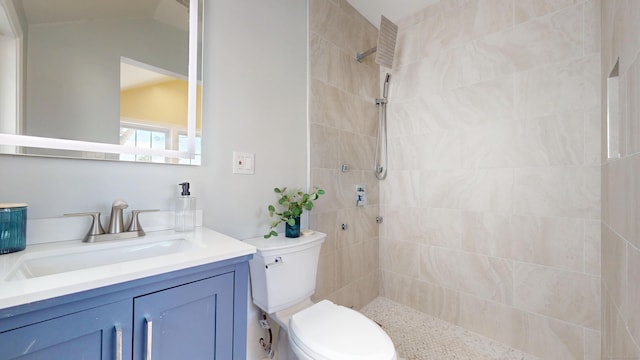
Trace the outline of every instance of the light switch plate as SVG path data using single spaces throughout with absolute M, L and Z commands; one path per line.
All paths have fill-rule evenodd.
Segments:
M 233 152 L 233 168 L 232 173 L 237 174 L 246 174 L 253 175 L 255 172 L 255 153 L 237 152 Z

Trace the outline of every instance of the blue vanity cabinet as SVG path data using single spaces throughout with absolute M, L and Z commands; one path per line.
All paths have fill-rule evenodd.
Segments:
M 139 297 L 134 299 L 134 360 L 157 359 L 233 359 L 233 316 L 234 302 L 233 295 L 234 279 L 233 274 L 227 273 L 222 275 Z
M 16 359 L 25 360 L 146 360 L 149 350 L 152 360 L 197 359 L 244 360 L 246 356 L 246 334 L 248 286 L 248 262 L 252 255 L 240 257 L 171 272 L 8 308 L 0 309 L 0 360 Z
M 0 359 L 42 360 L 55 359 L 68 359 L 101 360 L 124 359 L 131 353 L 131 327 L 132 321 L 129 301 L 121 301 L 115 303 L 59 317 L 6 332 L 0 334 Z

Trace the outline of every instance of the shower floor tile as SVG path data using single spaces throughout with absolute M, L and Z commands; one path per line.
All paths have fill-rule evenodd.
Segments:
M 446 360 L 450 359 L 495 360 L 538 360 L 538 358 L 522 352 L 467 330 L 379 296 L 360 310 L 365 315 L 380 324 L 389 335 L 395 344 L 399 359 L 414 360 Z

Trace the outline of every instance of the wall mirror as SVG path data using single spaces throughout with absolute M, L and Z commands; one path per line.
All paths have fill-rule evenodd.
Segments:
M 10 154 L 183 164 L 200 164 L 201 88 L 202 0 L 0 0 L 0 154 Z

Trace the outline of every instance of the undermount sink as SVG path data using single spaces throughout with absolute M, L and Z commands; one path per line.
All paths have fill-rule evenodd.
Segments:
M 168 239 L 150 240 L 142 241 L 138 240 L 128 241 L 122 244 L 81 244 L 77 247 L 67 249 L 63 252 L 59 251 L 46 251 L 39 254 L 31 254 L 21 258 L 4 280 L 9 281 L 23 280 L 101 266 L 114 264 L 185 252 L 195 249 L 197 246 L 183 238 L 172 238 Z

